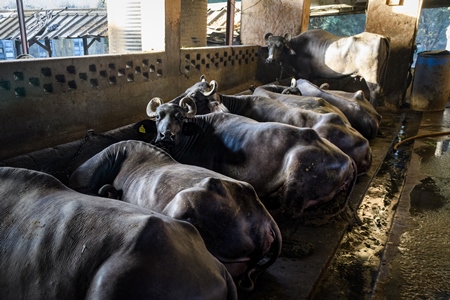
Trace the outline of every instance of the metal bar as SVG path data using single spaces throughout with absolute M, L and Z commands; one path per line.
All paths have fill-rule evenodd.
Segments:
M 89 51 L 88 50 L 89 46 L 88 45 L 87 38 L 85 37 L 82 38 L 83 43 L 83 47 L 84 55 L 89 55 Z
M 24 19 L 24 13 L 22 0 L 16 0 L 18 15 L 19 24 L 20 30 L 21 41 L 22 49 L 22 54 L 29 54 L 28 42 L 27 37 L 25 24 Z
M 234 26 L 235 6 L 235 0 L 227 0 L 227 15 L 226 34 L 226 45 L 233 45 L 234 30 Z
M 53 56 L 51 45 L 51 43 L 50 39 L 45 39 L 45 43 L 47 52 L 48 52 L 48 56 L 51 57 Z

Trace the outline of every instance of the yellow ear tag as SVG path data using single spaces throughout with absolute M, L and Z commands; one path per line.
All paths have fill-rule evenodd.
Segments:
M 146 131 L 143 125 L 142 124 L 139 128 L 139 132 L 142 133 L 146 133 Z

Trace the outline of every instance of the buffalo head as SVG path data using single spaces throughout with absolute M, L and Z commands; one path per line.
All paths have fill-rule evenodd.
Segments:
M 287 51 L 291 55 L 296 55 L 295 51 L 290 48 L 289 43 L 291 37 L 288 33 L 283 36 L 275 36 L 271 33 L 267 33 L 264 37 L 265 42 L 266 41 L 268 49 L 268 56 L 265 62 L 268 63 L 280 62 L 282 57 L 283 53 Z
M 177 104 L 182 98 L 187 97 L 194 99 L 196 103 L 197 109 L 197 114 L 200 115 L 207 114 L 211 112 L 222 111 L 225 109 L 217 102 L 210 98 L 217 92 L 218 85 L 215 80 L 207 81 L 204 75 L 202 75 L 199 82 L 188 88 L 184 93 L 169 102 Z
M 186 122 L 187 120 L 193 118 L 197 111 L 195 102 L 191 98 L 185 97 L 180 100 L 178 104 L 170 103 L 165 103 L 163 104 L 160 98 L 154 97 L 156 98 L 151 99 L 147 106 L 146 112 L 150 119 L 156 123 L 156 127 L 157 135 L 155 139 L 155 144 L 164 148 L 171 148 L 179 143 L 180 135 L 192 135 L 198 133 L 198 128 L 195 123 Z
M 281 251 L 281 233 L 276 223 L 257 196 L 255 191 L 251 185 L 245 182 L 237 182 L 233 180 L 206 177 L 199 183 L 178 193 L 172 201 L 165 207 L 163 214 L 180 220 L 184 220 L 192 224 L 198 229 L 211 253 L 222 262 L 236 281 L 239 287 L 246 290 L 252 290 L 257 276 L 275 262 Z

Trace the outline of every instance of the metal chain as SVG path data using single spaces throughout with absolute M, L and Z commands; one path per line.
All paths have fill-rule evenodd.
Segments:
M 63 174 L 68 178 L 70 177 L 69 170 L 73 165 L 75 161 L 75 160 L 81 153 L 84 147 L 88 140 L 90 135 L 94 135 L 94 131 L 93 129 L 89 129 L 86 133 L 84 139 L 79 147 L 73 156 L 67 167 L 62 171 L 51 172 L 54 174 L 52 175 Z

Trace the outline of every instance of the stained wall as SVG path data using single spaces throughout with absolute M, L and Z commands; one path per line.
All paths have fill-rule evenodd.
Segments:
M 366 31 L 381 34 L 390 38 L 390 54 L 387 67 L 383 91 L 385 96 L 382 100 L 384 105 L 394 108 L 401 107 L 408 82 L 408 76 L 413 55 L 413 49 L 415 42 L 415 32 L 416 32 L 422 4 L 422 0 L 404 0 L 400 1 L 380 0 L 370 0 L 368 3 L 366 27 Z M 398 5 L 388 5 L 388 3 L 394 4 L 397 1 Z
M 179 95 L 205 75 L 208 81 L 215 79 L 219 84 L 219 92 L 233 92 L 244 87 L 248 88 L 255 78 L 258 54 L 256 46 L 233 46 L 189 48 L 181 46 L 181 0 L 173 0 L 164 2 L 165 22 L 157 29 L 165 33 L 165 51 L 153 51 L 92 56 L 0 61 L 0 160 L 37 150 L 81 139 L 85 136 L 87 130 L 92 129 L 97 133 L 108 131 L 146 118 L 145 110 L 150 98 L 159 97 L 167 102 Z
M 241 6 L 241 18 L 242 22 L 241 27 L 241 39 L 243 44 L 258 45 L 265 45 L 264 35 L 269 32 L 275 35 L 283 35 L 289 33 L 294 36 L 308 29 L 310 0 L 243 0 Z

